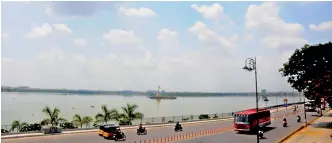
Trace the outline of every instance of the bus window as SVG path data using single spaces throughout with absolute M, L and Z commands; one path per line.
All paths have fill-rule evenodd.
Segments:
M 247 115 L 236 115 L 235 118 L 235 122 L 240 123 L 238 122 L 244 123 L 248 123 L 249 122 L 248 117 Z

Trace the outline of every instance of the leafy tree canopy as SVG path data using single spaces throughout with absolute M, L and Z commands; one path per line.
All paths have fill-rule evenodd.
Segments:
M 314 45 L 305 45 L 301 49 L 297 49 L 283 66 L 280 70 L 283 76 L 288 78 L 288 82 L 292 87 L 300 92 L 303 92 L 305 96 L 309 99 L 318 101 L 319 97 L 328 97 L 331 99 L 332 78 L 331 73 L 332 75 L 332 44 L 330 41 L 329 43 Z

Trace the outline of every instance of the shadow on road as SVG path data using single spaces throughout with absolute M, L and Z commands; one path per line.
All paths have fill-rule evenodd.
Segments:
M 318 128 L 323 128 L 332 129 L 332 122 L 322 122 L 318 123 L 312 124 L 313 127 Z
M 257 132 L 255 131 L 251 131 L 253 132 L 238 132 L 235 134 L 239 134 L 252 135 L 257 135 Z M 275 129 L 277 127 L 264 127 L 266 128 L 262 128 L 262 131 L 265 133 Z

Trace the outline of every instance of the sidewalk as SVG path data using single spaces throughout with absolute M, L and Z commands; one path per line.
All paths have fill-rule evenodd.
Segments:
M 332 139 L 330 136 L 332 133 L 332 124 L 331 126 L 332 120 L 332 110 L 331 110 L 318 119 L 310 125 L 291 136 L 290 138 L 283 142 L 286 143 L 332 143 Z M 330 126 L 329 124 L 330 122 Z

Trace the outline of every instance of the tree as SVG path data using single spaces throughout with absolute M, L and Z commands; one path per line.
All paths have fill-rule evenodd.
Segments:
M 127 103 L 126 107 L 121 107 L 123 111 L 123 113 L 119 114 L 118 113 L 117 120 L 121 122 L 119 123 L 123 122 L 127 122 L 130 125 L 132 125 L 132 121 L 135 119 L 141 119 L 145 116 L 140 112 L 135 112 L 135 110 L 139 107 L 135 104 L 129 104 Z
M 14 131 L 15 129 L 19 132 L 20 132 L 22 128 L 23 127 L 29 124 L 25 122 L 22 123 L 18 120 L 16 120 L 12 122 L 11 129 L 9 130 Z
M 115 109 L 113 109 L 109 110 L 106 105 L 102 105 L 101 108 L 103 113 L 98 113 L 95 117 L 96 121 L 101 122 L 103 122 L 107 123 L 109 121 L 113 119 L 116 119 L 118 114 L 118 111 Z
M 332 44 L 330 41 L 329 43 L 314 45 L 305 45 L 300 49 L 295 50 L 295 51 L 289 59 L 288 62 L 284 63 L 283 67 L 279 70 L 283 76 L 288 78 L 288 82 L 292 87 L 300 92 L 303 92 L 306 97 L 311 100 L 315 100 L 317 104 L 320 98 L 324 97 L 331 102 L 331 93 L 332 82 L 331 78 L 332 70 Z
M 81 129 L 84 123 L 83 118 L 80 118 L 82 117 L 78 114 L 75 114 L 73 118 L 73 123 L 76 125 L 80 125 L 80 127 Z
M 93 123 L 93 118 L 89 117 L 91 116 L 86 116 L 84 117 L 83 118 L 83 122 L 86 126 L 87 128 L 91 123 L 92 121 Z
M 60 110 L 57 108 L 55 107 L 52 111 L 50 107 L 46 106 L 43 110 L 42 108 L 42 112 L 46 114 L 48 117 L 48 118 L 43 120 L 41 123 L 43 125 L 47 125 L 51 124 L 52 126 L 56 125 L 54 126 L 58 126 L 60 123 L 68 121 L 66 119 L 59 117 Z

